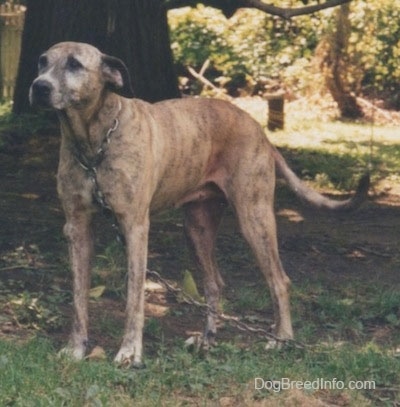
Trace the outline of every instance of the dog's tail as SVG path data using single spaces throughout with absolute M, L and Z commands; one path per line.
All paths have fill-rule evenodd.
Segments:
M 350 211 L 357 208 L 367 199 L 370 182 L 370 178 L 369 173 L 365 174 L 360 180 L 354 195 L 347 200 L 337 201 L 324 196 L 309 187 L 298 178 L 288 165 L 283 157 L 277 149 L 273 145 L 272 148 L 274 158 L 278 172 L 287 182 L 289 186 L 302 201 L 318 209 L 325 209 L 335 211 Z

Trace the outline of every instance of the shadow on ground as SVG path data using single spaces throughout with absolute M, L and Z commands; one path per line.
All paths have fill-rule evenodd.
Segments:
M 293 282 L 294 321 L 296 330 L 302 339 L 311 340 L 331 338 L 357 340 L 395 341 L 399 326 L 394 319 L 400 318 L 399 309 L 389 310 L 386 315 L 355 316 L 349 321 L 362 320 L 363 328 L 335 325 L 335 319 L 325 319 L 318 313 L 321 308 L 321 299 L 331 294 L 356 305 L 359 300 L 365 301 L 369 291 L 378 288 L 382 293 L 400 288 L 398 243 L 400 239 L 400 196 L 391 193 L 389 188 L 384 195 L 374 198 L 355 213 L 335 216 L 302 207 L 283 185 L 278 185 L 276 207 L 281 257 L 285 268 Z M 23 337 L 28 330 L 43 329 L 58 344 L 66 340 L 71 313 L 70 276 L 68 270 L 66 244 L 62 236 L 63 215 L 56 194 L 55 175 L 58 158 L 58 138 L 55 129 L 43 135 L 4 144 L 0 152 L 0 305 L 0 332 L 2 336 Z M 217 254 L 226 286 L 224 294 L 227 310 L 240 315 L 249 315 L 256 321 L 272 322 L 272 316 L 263 281 L 254 261 L 241 237 L 232 212 L 228 213 L 221 227 Z M 155 217 L 152 225 L 150 243 L 149 268 L 158 271 L 169 281 L 181 281 L 184 269 L 194 270 L 185 248 L 179 211 L 172 211 Z M 203 315 L 199 310 L 176 301 L 172 295 L 153 292 L 148 294 L 146 345 L 149 349 L 156 345 L 161 332 L 166 341 L 179 337 L 184 338 L 202 329 Z M 91 302 L 91 311 L 93 319 L 93 342 L 116 350 L 122 327 L 124 304 L 123 273 L 101 296 Z M 101 274 L 112 268 L 112 256 L 122 257 L 122 250 L 114 242 L 114 233 L 107 220 L 98 216 L 97 253 L 101 255 L 94 285 L 105 284 Z M 36 297 L 46 298 L 46 306 L 29 314 L 21 315 L 9 304 L 12 296 L 29 302 Z M 225 326 L 219 335 L 223 339 L 239 338 L 240 344 L 252 340 L 251 336 Z M 313 336 L 304 332 L 304 319 L 311 323 Z M 246 298 L 246 292 L 264 298 L 257 303 Z M 394 323 L 386 320 L 391 313 Z M 296 155 L 295 151 L 290 153 L 292 161 Z M 53 319 L 54 324 L 44 323 Z M 202 279 L 194 273 L 198 282 Z

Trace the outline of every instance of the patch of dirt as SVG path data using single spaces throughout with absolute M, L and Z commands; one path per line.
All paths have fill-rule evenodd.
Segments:
M 328 291 L 343 283 L 386 284 L 388 288 L 399 287 L 400 279 L 399 270 L 400 256 L 398 243 L 400 239 L 400 191 L 396 185 L 386 185 L 385 192 L 372 199 L 355 213 L 335 216 L 305 208 L 279 185 L 277 192 L 276 207 L 281 258 L 294 287 L 318 281 L 323 291 Z M 57 196 L 55 176 L 58 158 L 59 135 L 56 129 L 42 136 L 35 136 L 26 141 L 20 141 L 0 151 L 0 275 L 2 283 L 0 290 L 9 290 L 13 287 L 3 282 L 14 280 L 38 291 L 51 287 L 64 293 L 70 289 L 66 244 L 62 236 L 63 216 Z M 228 212 L 222 225 L 218 245 L 218 256 L 226 286 L 224 297 L 234 299 L 238 289 L 244 285 L 256 287 L 264 283 L 252 257 L 242 239 L 232 213 Z M 193 269 L 185 251 L 181 220 L 175 212 L 169 216 L 155 217 L 151 230 L 149 268 L 157 270 L 169 281 L 180 281 L 185 268 Z M 161 330 L 166 341 L 187 337 L 202 330 L 204 317 L 196 307 L 179 304 L 173 296 L 149 291 L 146 311 L 148 318 L 155 318 L 159 323 L 146 331 L 146 346 L 150 352 Z M 93 345 L 100 345 L 112 351 L 117 349 L 123 324 L 124 302 L 110 295 L 91 301 L 92 321 L 97 320 L 92 329 Z M 98 216 L 97 248 L 101 251 L 115 238 L 107 219 Z M 51 333 L 57 343 L 65 342 L 71 315 L 71 305 L 67 300 L 63 309 L 65 320 L 60 328 Z M 224 327 L 218 335 L 222 338 L 238 337 L 238 342 L 245 344 L 250 335 L 240 334 L 232 328 Z M 371 325 L 371 336 L 383 341 L 393 333 L 391 328 Z M 17 335 L 18 326 L 10 324 L 10 318 L 1 317 L 0 328 L 3 335 Z M 271 312 L 267 310 L 267 318 L 272 318 Z M 7 314 L 6 307 L 2 313 Z

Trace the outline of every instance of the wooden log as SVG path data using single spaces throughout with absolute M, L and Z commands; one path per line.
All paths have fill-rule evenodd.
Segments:
M 278 93 L 266 95 L 266 97 L 268 104 L 268 117 L 267 128 L 272 131 L 284 128 L 284 93 Z

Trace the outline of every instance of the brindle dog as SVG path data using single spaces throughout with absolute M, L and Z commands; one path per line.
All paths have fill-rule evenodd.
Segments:
M 65 351 L 79 360 L 84 357 L 88 341 L 88 297 L 93 241 L 91 229 L 92 216 L 97 207 L 94 200 L 111 209 L 125 238 L 128 261 L 128 281 L 125 331 L 121 347 L 115 358 L 118 363 L 140 365 L 142 360 L 142 335 L 144 320 L 144 286 L 146 274 L 150 213 L 169 207 L 183 207 L 185 218 L 185 230 L 197 263 L 204 276 L 204 290 L 209 308 L 204 337 L 206 343 L 212 341 L 216 333 L 217 311 L 223 282 L 215 263 L 214 248 L 217 230 L 225 205 L 230 204 L 234 209 L 242 232 L 254 254 L 270 288 L 275 314 L 275 336 L 283 340 L 293 338 L 288 289 L 290 283 L 279 258 L 274 210 L 275 167 L 301 199 L 316 207 L 334 210 L 348 210 L 356 207 L 367 197 L 368 177 L 363 178 L 353 198 L 339 202 L 326 198 L 304 185 L 290 169 L 281 155 L 269 142 L 260 126 L 246 113 L 229 103 L 219 100 L 196 98 L 187 98 L 151 104 L 134 98 L 127 69 L 119 59 L 104 54 L 89 44 L 66 42 L 54 45 L 39 58 L 39 74 L 30 88 L 31 104 L 56 110 L 60 119 L 62 136 L 58 174 L 58 191 L 66 217 L 65 234 L 68 240 L 73 277 L 74 303 L 74 317 L 71 337 Z

